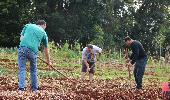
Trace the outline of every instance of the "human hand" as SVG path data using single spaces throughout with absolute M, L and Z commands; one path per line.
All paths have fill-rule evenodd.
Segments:
M 131 61 L 128 57 L 126 60 L 126 63 L 129 63 Z
M 87 70 L 87 72 L 89 72 L 91 68 L 90 69 L 88 65 Z
M 48 66 L 49 70 L 52 70 L 52 64 L 50 60 L 48 63 Z
M 130 61 L 129 63 L 128 61 L 127 65 L 131 67 L 133 66 Z

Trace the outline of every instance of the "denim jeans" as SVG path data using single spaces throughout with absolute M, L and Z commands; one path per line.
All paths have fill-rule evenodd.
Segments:
M 37 69 L 37 54 L 36 54 L 30 49 L 26 47 L 20 47 L 18 50 L 18 59 L 19 73 L 18 78 L 19 76 L 19 88 L 21 88 L 21 89 L 26 87 L 25 84 L 26 86 L 25 82 L 26 76 L 26 60 L 28 59 L 30 62 L 30 72 L 31 82 L 32 90 L 35 91 L 38 89 L 38 84 Z
M 136 88 L 139 88 L 137 89 L 142 88 L 142 80 L 145 70 L 145 69 L 147 62 L 147 57 L 146 57 L 144 58 L 143 58 L 139 60 L 137 60 L 135 65 L 134 72 L 135 81 L 137 85 Z

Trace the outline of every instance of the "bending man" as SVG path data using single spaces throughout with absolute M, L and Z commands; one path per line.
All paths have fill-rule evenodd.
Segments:
M 93 76 L 95 71 L 95 62 L 97 61 L 96 56 L 99 52 L 99 57 L 101 55 L 102 49 L 94 45 L 89 44 L 83 49 L 82 54 L 82 68 L 81 79 L 83 80 L 87 72 L 89 72 L 89 80 L 92 81 L 93 80 Z

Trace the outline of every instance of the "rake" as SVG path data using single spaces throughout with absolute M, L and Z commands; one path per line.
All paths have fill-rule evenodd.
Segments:
M 129 79 L 131 79 L 130 67 L 127 63 L 126 66 L 128 69 Z M 126 47 L 125 52 L 125 58 L 128 59 L 128 49 Z
M 75 81 L 78 82 L 77 80 L 74 81 L 67 77 L 67 76 L 62 73 L 56 69 L 55 68 L 53 65 L 48 65 L 50 64 L 38 56 L 39 60 L 40 60 L 51 67 L 54 71 L 58 72 L 59 74 L 63 76 L 70 81 L 74 83 L 75 83 Z

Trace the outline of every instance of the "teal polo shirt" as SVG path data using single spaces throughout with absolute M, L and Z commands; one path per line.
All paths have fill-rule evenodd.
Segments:
M 40 45 L 40 44 L 42 41 L 44 45 L 47 49 L 48 45 L 48 37 L 44 29 L 41 27 L 35 24 L 26 24 L 23 29 L 21 33 L 21 34 L 23 37 L 23 38 L 20 42 L 20 47 L 25 47 L 30 48 L 33 52 L 37 54 L 38 53 L 38 49 Z

